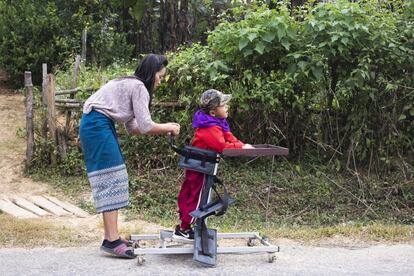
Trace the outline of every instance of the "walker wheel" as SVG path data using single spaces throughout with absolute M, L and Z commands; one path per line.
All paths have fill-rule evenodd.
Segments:
M 247 246 L 252 247 L 256 245 L 256 239 L 254 238 L 249 238 L 247 242 Z
M 128 246 L 132 246 L 134 242 L 135 241 L 131 240 L 131 236 L 129 236 L 128 240 L 127 238 L 128 244 Z
M 272 254 L 269 254 L 268 258 L 268 262 L 271 263 L 272 263 L 276 260 L 276 256 L 273 252 Z
M 137 265 L 141 266 L 142 265 L 144 264 L 145 260 L 146 259 L 142 256 L 137 256 Z
M 137 249 L 135 248 L 140 248 L 141 247 L 139 243 L 139 241 L 136 241 L 132 243 L 132 248 Z

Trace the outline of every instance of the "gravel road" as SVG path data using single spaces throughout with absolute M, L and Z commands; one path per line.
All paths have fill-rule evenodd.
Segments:
M 393 245 L 380 245 L 365 247 L 320 247 L 291 244 L 289 245 L 281 246 L 281 252 L 277 253 L 277 260 L 273 263 L 267 263 L 267 254 L 218 255 L 218 265 L 214 268 L 203 267 L 193 262 L 190 255 L 167 256 L 163 255 L 149 255 L 145 256 L 146 261 L 143 266 L 137 266 L 136 260 L 124 260 L 106 256 L 97 249 L 93 248 L 74 248 L 0 249 L 0 275 L 136 275 L 273 275 L 400 275 L 414 275 L 414 245 L 401 244 Z

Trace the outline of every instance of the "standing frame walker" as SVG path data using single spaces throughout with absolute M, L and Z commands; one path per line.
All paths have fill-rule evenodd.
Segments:
M 181 242 L 176 242 L 172 239 L 173 231 L 167 230 L 161 230 L 159 234 L 150 234 L 132 235 L 130 240 L 134 248 L 134 252 L 137 256 L 139 266 L 145 262 L 144 256 L 147 254 L 193 254 L 193 260 L 205 266 L 216 266 L 217 262 L 217 254 L 224 253 L 230 254 L 255 253 L 268 253 L 268 261 L 273 262 L 276 258 L 276 252 L 280 251 L 279 246 L 272 245 L 267 238 L 262 236 L 256 232 L 228 233 L 217 233 L 218 230 L 207 228 L 207 217 L 214 215 L 219 216 L 224 214 L 230 204 L 234 203 L 234 199 L 230 198 L 224 185 L 216 176 L 219 162 L 221 157 L 227 157 L 248 156 L 252 157 L 261 156 L 265 156 L 288 155 L 289 151 L 287 148 L 265 144 L 261 145 L 253 145 L 254 149 L 225 149 L 222 154 L 212 151 L 197 148 L 189 146 L 182 148 L 177 147 L 173 142 L 173 138 L 170 135 L 169 142 L 172 149 L 180 155 L 179 167 L 183 169 L 188 169 L 200 172 L 205 174 L 205 182 L 201 194 L 201 199 L 198 209 L 189 214 L 197 219 L 194 231 L 194 243 L 188 244 Z M 217 247 L 217 239 L 247 239 L 247 246 L 235 247 Z M 159 241 L 159 247 L 142 247 L 142 241 Z M 262 246 L 255 246 L 258 240 Z M 220 196 L 218 189 L 223 190 Z M 213 192 L 215 195 L 216 200 L 213 200 Z

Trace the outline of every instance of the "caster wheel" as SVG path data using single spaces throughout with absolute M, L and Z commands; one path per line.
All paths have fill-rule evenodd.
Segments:
M 247 243 L 247 246 L 252 247 L 256 245 L 256 239 L 250 238 L 249 239 Z
M 132 243 L 132 248 L 140 248 L 141 247 L 138 241 Z
M 145 260 L 143 256 L 138 256 L 137 259 L 137 264 L 140 266 L 144 264 Z
M 127 246 L 131 247 L 134 243 L 136 241 L 131 240 L 131 236 L 130 235 L 127 239 L 128 243 Z
M 268 256 L 268 261 L 269 263 L 273 263 L 276 259 L 276 255 L 272 254 Z

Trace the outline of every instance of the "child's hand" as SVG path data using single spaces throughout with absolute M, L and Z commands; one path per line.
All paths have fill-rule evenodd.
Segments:
M 252 145 L 248 144 L 243 144 L 245 145 L 241 148 L 244 149 L 254 149 L 254 147 Z

